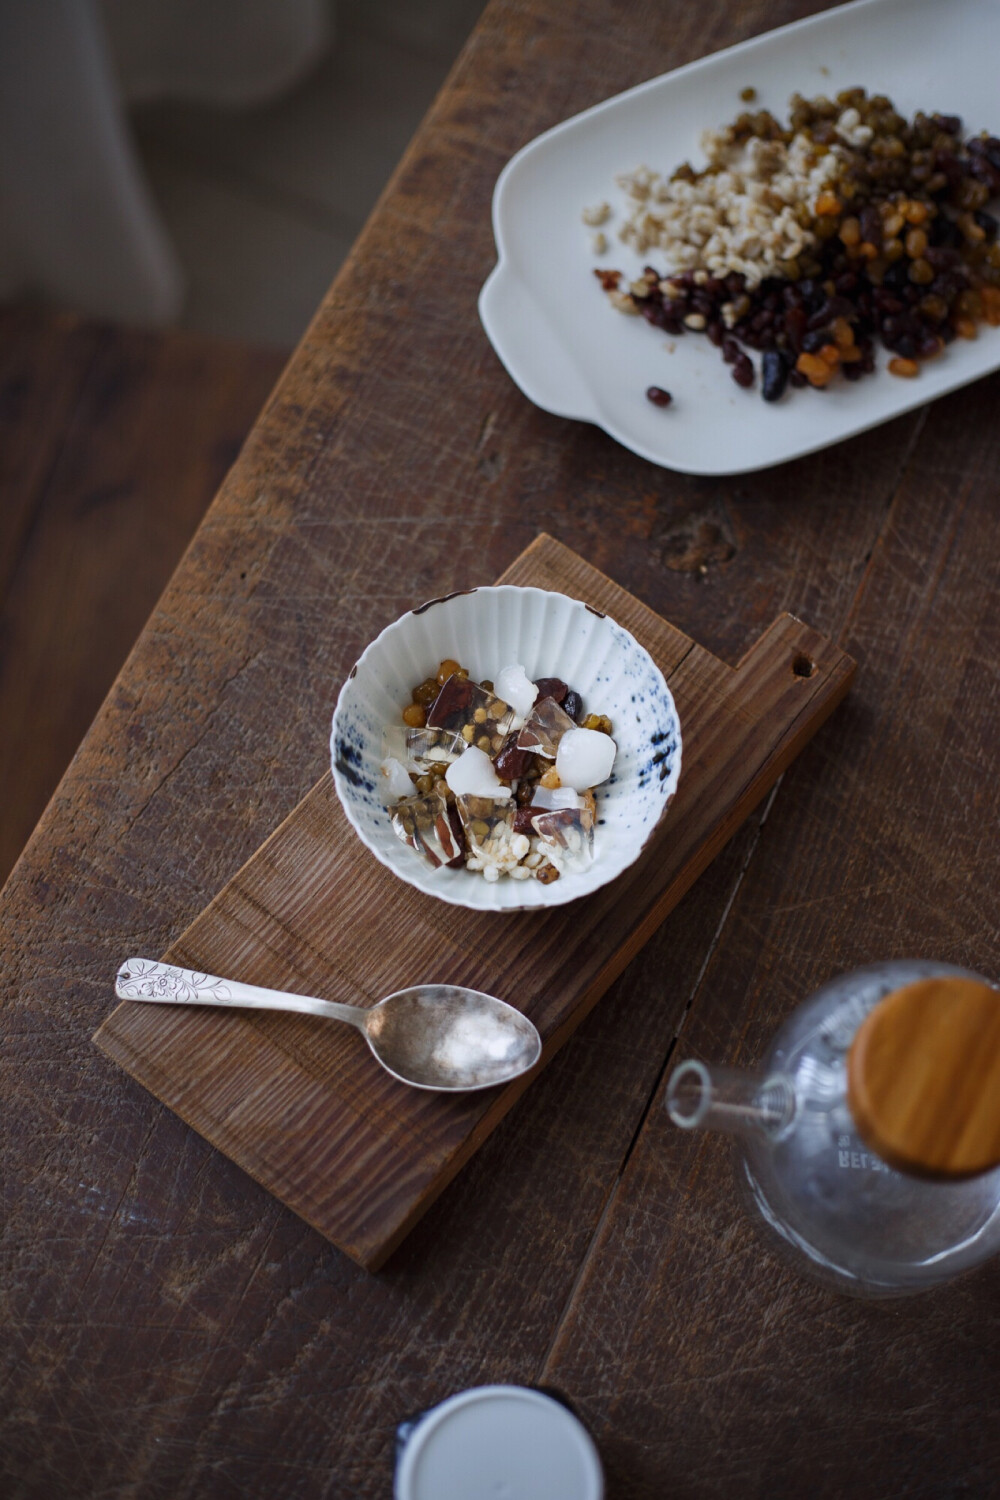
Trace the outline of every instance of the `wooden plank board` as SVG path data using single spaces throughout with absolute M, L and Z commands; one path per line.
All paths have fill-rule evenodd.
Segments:
M 165 955 L 171 962 L 264 985 L 373 1004 L 383 993 L 429 978 L 499 993 L 528 1012 L 543 1036 L 545 1065 L 845 694 L 855 669 L 851 658 L 817 632 L 786 614 L 775 621 L 734 669 L 721 662 L 562 545 L 543 535 L 505 573 L 501 581 L 558 589 L 612 615 L 649 650 L 671 684 L 683 726 L 683 772 L 675 804 L 634 867 L 587 900 L 537 915 L 472 913 L 439 903 L 397 881 L 354 837 L 326 775 Z M 489 1094 L 453 1099 L 410 1091 L 377 1069 L 357 1034 L 308 1017 L 154 1008 L 123 1003 L 96 1034 L 97 1044 L 178 1114 L 359 1263 L 377 1269 L 536 1075 Z

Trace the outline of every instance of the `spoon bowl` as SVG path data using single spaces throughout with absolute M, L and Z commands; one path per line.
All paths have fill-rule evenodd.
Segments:
M 423 985 L 396 992 L 365 1013 L 364 1033 L 375 1056 L 394 1076 L 414 1086 L 441 1091 L 480 1089 L 508 1081 L 532 1067 L 541 1054 L 541 1040 L 535 1026 L 515 1008 L 485 993 L 450 985 Z
M 497 1086 L 525 1073 L 541 1058 L 542 1042 L 536 1028 L 522 1013 L 500 999 L 471 989 L 443 984 L 425 984 L 397 991 L 368 1008 L 275 991 L 135 957 L 120 968 L 115 985 L 117 998 L 157 1003 L 293 1011 L 344 1021 L 362 1031 L 375 1058 L 394 1078 L 413 1087 L 440 1092 L 466 1092 Z

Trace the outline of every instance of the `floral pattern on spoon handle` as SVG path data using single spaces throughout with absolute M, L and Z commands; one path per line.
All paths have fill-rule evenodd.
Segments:
M 130 959 L 122 967 L 117 976 L 116 991 L 120 998 L 197 1004 L 199 1000 L 219 1004 L 231 1003 L 236 1004 L 229 986 L 224 980 L 207 974 L 196 973 L 146 959 Z

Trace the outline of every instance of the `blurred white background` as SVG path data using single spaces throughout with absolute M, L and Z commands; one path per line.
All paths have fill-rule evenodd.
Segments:
M 332 20 L 333 41 L 329 52 L 297 87 L 271 106 L 238 112 L 168 104 L 146 107 L 132 114 L 146 176 L 187 278 L 188 290 L 180 321 L 183 326 L 277 346 L 291 345 L 300 336 L 480 14 L 486 0 L 337 0 Z
M 0 300 L 36 299 L 45 305 L 133 324 L 169 324 L 282 349 L 295 344 L 482 10 L 483 0 L 3 0 L 0 10 Z

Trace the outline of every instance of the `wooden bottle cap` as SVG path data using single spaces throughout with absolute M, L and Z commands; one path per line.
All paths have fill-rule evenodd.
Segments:
M 848 1100 L 857 1128 L 868 1145 L 893 1167 L 919 1175 L 951 1179 L 977 1175 L 1000 1164 L 1000 992 L 977 980 L 943 976 L 916 982 L 891 993 L 870 1012 L 855 1036 L 847 1060 Z

